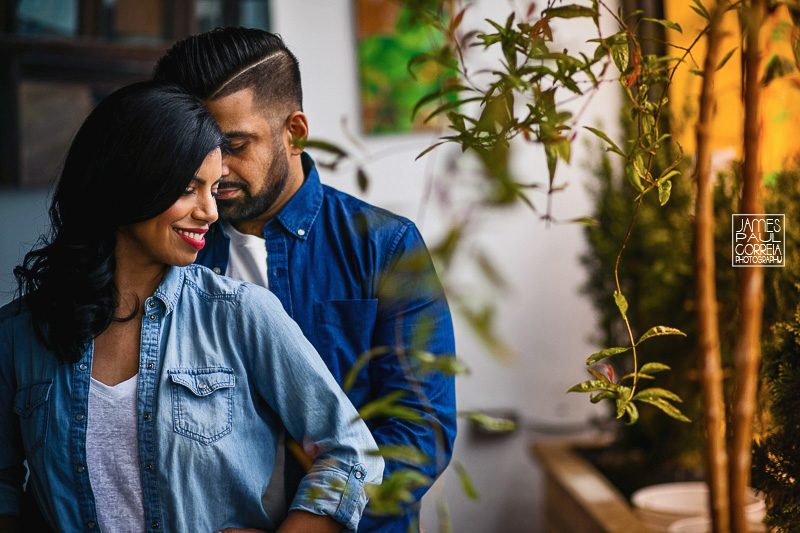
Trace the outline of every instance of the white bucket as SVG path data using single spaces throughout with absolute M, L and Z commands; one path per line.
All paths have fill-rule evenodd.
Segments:
M 684 518 L 707 516 L 709 503 L 708 486 L 703 482 L 679 482 L 660 484 L 646 487 L 635 492 L 631 499 L 637 515 L 643 523 L 658 533 L 667 533 L 669 526 L 675 522 Z M 762 498 L 757 495 L 752 489 L 748 489 L 745 511 L 747 519 L 756 523 L 760 522 L 765 516 L 765 506 Z

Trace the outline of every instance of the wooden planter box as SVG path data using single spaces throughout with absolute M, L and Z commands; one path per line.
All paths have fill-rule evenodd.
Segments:
M 577 441 L 543 441 L 532 444 L 533 453 L 543 470 L 545 479 L 544 526 L 543 533 L 651 533 L 650 529 L 640 523 L 627 500 L 595 467 L 574 450 L 577 448 L 597 446 L 597 442 Z

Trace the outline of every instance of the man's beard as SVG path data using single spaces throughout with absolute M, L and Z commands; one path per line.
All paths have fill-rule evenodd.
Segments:
M 239 222 L 253 219 L 267 211 L 277 200 L 284 190 L 288 181 L 289 171 L 285 148 L 278 138 L 273 145 L 273 157 L 264 180 L 264 189 L 253 195 L 248 188 L 240 188 L 242 197 L 222 200 L 218 199 L 217 204 L 220 219 L 230 222 Z

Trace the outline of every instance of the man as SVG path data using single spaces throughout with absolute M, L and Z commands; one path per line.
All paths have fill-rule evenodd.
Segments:
M 395 405 L 409 409 L 416 421 L 389 412 L 366 420 L 379 446 L 414 446 L 429 456 L 431 461 L 417 468 L 430 479 L 414 490 L 415 502 L 404 507 L 401 515 L 365 514 L 358 531 L 404 532 L 418 528 L 419 500 L 449 461 L 456 432 L 454 378 L 437 372 L 422 372 L 432 357 L 455 353 L 452 323 L 447 303 L 422 238 L 412 222 L 321 184 L 313 161 L 295 141 L 308 138 L 308 120 L 302 109 L 302 93 L 298 62 L 279 37 L 261 30 L 226 27 L 178 41 L 157 64 L 153 77 L 180 85 L 203 101 L 229 138 L 217 203 L 222 222 L 211 227 L 197 261 L 218 273 L 260 284 L 272 290 L 314 346 L 340 385 L 361 355 L 370 352 L 347 393 L 356 408 L 396 393 Z M 285 476 L 275 475 L 264 501 L 268 511 L 279 519 L 291 500 L 299 474 L 291 453 L 287 453 Z M 409 465 L 387 460 L 384 482 Z

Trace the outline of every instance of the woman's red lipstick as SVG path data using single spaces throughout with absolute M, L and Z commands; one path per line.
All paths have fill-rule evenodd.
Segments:
M 209 229 L 189 228 L 173 228 L 180 238 L 197 250 L 201 250 L 205 244 L 204 235 Z

